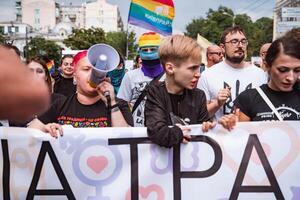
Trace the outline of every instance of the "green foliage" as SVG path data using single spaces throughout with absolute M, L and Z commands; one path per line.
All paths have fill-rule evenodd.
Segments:
M 5 36 L 4 35 L 0 33 L 0 44 L 4 43 L 5 41 Z
M 52 41 L 47 40 L 41 37 L 35 37 L 34 39 L 33 37 L 25 48 L 27 52 L 27 56 L 28 58 L 32 58 L 36 56 L 43 55 L 47 55 L 49 59 L 54 60 L 56 65 L 58 65 L 61 57 L 61 52 L 62 48 L 54 42 Z
M 116 49 L 119 52 L 123 55 L 125 56 L 126 54 L 126 32 L 108 32 L 106 35 L 106 43 L 110 45 Z
M 93 27 L 89 29 L 75 29 L 71 35 L 66 39 L 63 42 L 66 46 L 72 49 L 76 50 L 80 50 L 87 49 L 91 46 L 98 43 L 104 43 L 106 42 L 105 33 L 102 28 L 95 28 Z
M 232 26 L 233 24 L 241 26 L 245 31 L 247 37 L 249 41 L 248 50 L 248 57 L 251 57 L 253 55 L 258 55 L 259 48 L 263 44 L 272 41 L 273 27 L 273 20 L 269 18 L 265 17 L 259 19 L 253 23 L 250 17 L 246 14 L 239 14 L 234 16 L 233 11 L 229 8 L 221 6 L 216 10 L 208 9 L 207 16 L 204 20 L 204 18 L 193 19 L 186 27 L 186 31 L 185 35 L 189 36 L 196 39 L 198 34 L 199 34 L 215 44 L 219 44 L 220 39 L 223 31 L 227 28 Z
M 128 58 L 131 59 L 134 57 L 137 49 L 137 45 L 135 44 L 136 36 L 134 32 L 132 31 L 127 33 L 125 32 L 109 32 L 105 34 L 103 30 L 100 28 L 92 28 L 90 29 L 75 29 L 73 33 L 68 38 L 64 40 L 64 44 L 68 47 L 75 50 L 80 49 L 87 49 L 91 46 L 98 43 L 105 43 L 110 45 L 120 52 L 122 55 L 126 56 L 126 52 L 127 44 L 128 46 Z M 128 44 L 127 43 L 128 40 Z

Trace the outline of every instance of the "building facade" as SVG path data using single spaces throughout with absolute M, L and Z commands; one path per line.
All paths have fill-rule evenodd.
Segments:
M 6 38 L 7 42 L 11 43 L 17 47 L 22 53 L 24 49 L 24 47 L 29 40 L 30 35 L 29 35 L 33 28 L 30 25 L 19 22 L 15 22 L 12 21 L 8 22 L 0 22 L 0 34 L 2 34 L 6 36 Z
M 102 28 L 105 32 L 114 31 L 119 31 L 123 30 L 123 23 L 120 14 L 119 9 L 117 5 L 112 5 L 106 2 L 106 0 L 91 0 L 86 2 L 81 5 L 61 5 L 55 2 L 55 0 L 17 0 L 15 5 L 16 11 L 16 21 L 28 24 L 33 27 L 34 31 L 42 33 L 48 33 L 52 32 L 55 27 L 58 23 L 65 22 L 69 22 L 73 23 L 76 28 L 89 28 L 93 27 L 98 28 Z
M 59 18 L 59 5 L 53 0 L 22 0 L 16 2 L 17 18 L 18 21 L 28 24 L 33 27 L 33 30 L 39 32 L 43 33 L 47 33 L 51 31 L 53 29 L 57 22 Z
M 274 9 L 274 23 L 273 36 L 273 40 L 281 36 L 287 31 L 291 29 L 296 27 L 300 27 L 300 0 L 276 0 L 276 5 Z
M 73 23 L 76 27 L 77 28 L 85 28 L 85 8 L 84 4 L 80 6 L 76 6 L 71 4 L 69 5 L 61 5 L 60 8 L 60 20 L 63 21 L 69 21 Z
M 71 34 L 74 29 L 81 28 L 89 28 L 93 27 L 98 28 L 102 28 L 105 32 L 114 31 L 123 31 L 123 24 L 118 7 L 117 5 L 112 5 L 106 2 L 106 0 L 94 0 L 86 2 L 81 5 L 73 5 L 71 4 L 67 5 L 55 3 L 55 0 L 16 0 L 15 6 L 16 12 L 16 20 L 8 22 L 0 22 L 0 31 L 8 41 L 14 41 L 14 43 L 22 53 L 27 42 L 32 38 L 39 36 L 49 40 L 54 41 L 62 47 L 66 48 L 63 43 L 63 40 L 67 38 Z
M 98 27 L 102 28 L 105 32 L 112 31 L 119 31 L 123 30 L 123 24 L 120 15 L 119 10 L 117 5 L 113 5 L 109 4 L 104 0 L 97 0 L 93 1 L 90 1 L 86 2 L 85 9 L 85 28 Z

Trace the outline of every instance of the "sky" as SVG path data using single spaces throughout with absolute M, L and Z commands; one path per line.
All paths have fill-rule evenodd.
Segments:
M 235 14 L 245 13 L 251 17 L 253 21 L 257 20 L 261 17 L 268 17 L 272 18 L 273 14 L 273 9 L 275 5 L 275 0 L 174 0 L 175 8 L 175 18 L 173 22 L 173 28 L 174 32 L 185 32 L 185 26 L 189 23 L 194 19 L 201 17 L 206 18 L 206 14 L 211 7 L 215 11 L 220 5 L 228 7 L 232 9 Z M 15 10 L 14 8 L 15 0 L 0 0 L 0 21 L 10 21 L 15 19 Z M 119 7 L 122 19 L 125 25 L 126 25 L 130 3 L 130 0 L 105 0 L 109 3 L 120 6 Z M 87 0 L 58 0 L 55 2 L 67 4 L 71 2 L 75 5 L 82 4 Z

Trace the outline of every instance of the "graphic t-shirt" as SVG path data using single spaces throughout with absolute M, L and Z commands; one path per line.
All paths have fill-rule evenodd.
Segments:
M 148 84 L 152 81 L 152 77 L 145 76 L 140 67 L 137 69 L 133 70 L 126 73 L 122 81 L 117 97 L 128 102 L 133 106 L 136 101 L 142 92 Z M 135 127 L 143 127 L 144 125 L 144 109 L 146 100 L 146 96 L 145 99 L 141 101 L 141 102 L 133 114 L 134 124 Z M 161 80 L 164 79 L 164 75 L 161 79 Z
M 278 120 L 274 112 L 269 107 L 265 102 L 261 96 L 256 89 L 251 89 L 241 93 L 234 102 L 235 106 L 241 110 L 245 114 L 250 117 L 251 121 L 265 121 Z M 275 91 L 270 88 L 265 84 L 260 87 L 266 95 L 270 100 L 278 112 L 284 120 L 300 120 L 300 90 L 294 90 L 290 92 L 285 92 Z
M 249 64 L 242 68 L 234 68 L 230 66 L 224 61 L 217 64 L 212 67 L 206 69 L 201 75 L 200 80 L 197 87 L 205 92 L 207 100 L 208 101 L 215 99 L 217 99 L 218 93 L 221 89 L 223 89 L 227 87 L 231 87 L 231 96 L 227 101 L 215 114 L 215 118 L 218 119 L 224 115 L 232 112 L 234 107 L 233 106 L 233 102 L 238 95 L 244 90 L 257 87 L 267 82 L 267 77 L 263 70 L 259 68 L 254 65 Z
M 76 87 L 73 82 L 73 78 L 65 78 L 59 74 L 59 75 L 54 76 L 55 81 L 53 89 L 54 93 L 58 93 L 63 95 L 67 97 L 72 95 L 75 94 L 76 90 Z
M 71 125 L 76 128 L 85 127 L 112 127 L 109 123 L 108 115 L 109 113 L 104 102 L 100 100 L 95 103 L 91 105 L 84 105 L 80 103 L 77 99 L 77 95 L 75 94 L 63 100 L 56 101 L 47 112 L 38 118 L 45 124 L 54 122 L 63 125 Z M 120 109 L 125 119 L 129 125 L 132 125 L 132 117 L 127 102 L 122 101 L 118 101 Z

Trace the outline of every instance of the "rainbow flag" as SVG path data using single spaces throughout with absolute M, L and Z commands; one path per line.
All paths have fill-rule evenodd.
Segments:
M 55 64 L 53 60 L 51 60 L 47 63 L 46 64 L 46 65 L 50 74 L 50 75 L 54 75 L 53 74 L 55 71 Z
M 172 34 L 172 22 L 175 15 L 175 11 L 174 7 L 173 0 L 132 0 L 131 2 L 128 20 L 128 23 L 137 26 L 142 27 L 146 29 L 154 31 L 163 35 L 168 35 Z

